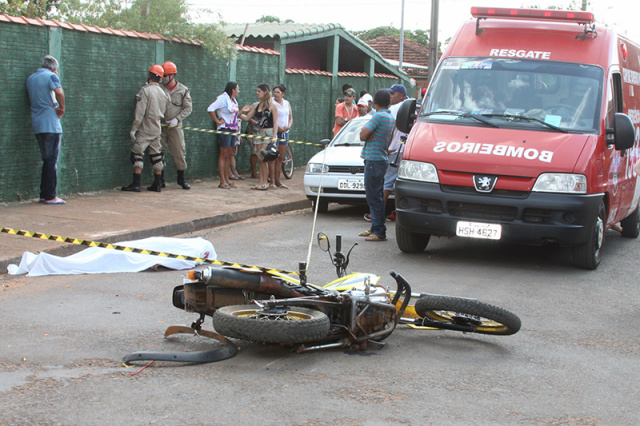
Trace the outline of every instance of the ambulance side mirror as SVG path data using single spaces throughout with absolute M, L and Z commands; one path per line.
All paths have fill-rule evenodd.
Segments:
M 635 129 L 629 116 L 621 113 L 616 113 L 614 116 L 614 124 L 613 131 L 615 147 L 616 150 L 624 150 L 632 148 L 634 146 L 635 138 Z
M 404 133 L 409 133 L 415 121 L 416 117 L 416 99 L 411 98 L 404 101 L 403 102 L 398 110 L 396 121 L 396 125 L 397 129 Z

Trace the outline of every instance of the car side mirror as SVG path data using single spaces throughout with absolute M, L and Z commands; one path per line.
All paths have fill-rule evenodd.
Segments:
M 416 117 L 416 99 L 411 98 L 404 101 L 399 108 L 396 119 L 396 128 L 404 133 L 409 133 L 415 121 Z
M 635 129 L 629 116 L 622 113 L 616 113 L 614 116 L 614 124 L 613 131 L 615 142 L 615 150 L 624 150 L 632 148 L 635 142 Z
M 331 140 L 329 139 L 324 139 L 319 142 L 319 143 L 325 146 L 328 146 L 330 144 Z

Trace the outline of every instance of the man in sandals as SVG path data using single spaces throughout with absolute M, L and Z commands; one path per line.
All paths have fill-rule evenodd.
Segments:
M 371 228 L 358 234 L 366 237 L 366 241 L 386 241 L 385 210 L 383 192 L 384 178 L 388 165 L 388 149 L 395 123 L 394 119 L 389 109 L 391 97 L 388 91 L 383 89 L 376 92 L 373 98 L 376 111 L 371 120 L 364 125 L 360 134 L 360 139 L 365 142 L 361 154 L 365 164 L 364 178 L 366 199 L 369 206 L 371 217 Z

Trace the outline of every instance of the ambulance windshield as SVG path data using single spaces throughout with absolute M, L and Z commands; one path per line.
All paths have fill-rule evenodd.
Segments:
M 478 116 L 496 126 L 532 127 L 543 130 L 596 133 L 598 129 L 604 72 L 599 66 L 535 60 L 521 60 L 490 58 L 462 58 L 450 57 L 443 61 L 428 92 L 420 115 L 422 119 L 456 121 L 467 124 L 487 125 L 480 120 L 473 118 Z

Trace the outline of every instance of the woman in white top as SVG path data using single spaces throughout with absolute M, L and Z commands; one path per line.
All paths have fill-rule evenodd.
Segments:
M 283 83 L 273 88 L 273 99 L 278 111 L 278 130 L 277 134 L 278 140 L 277 144 L 280 154 L 275 161 L 269 163 L 269 176 L 277 188 L 289 189 L 286 185 L 282 184 L 280 180 L 282 166 L 282 162 L 288 143 L 289 131 L 293 122 L 293 117 L 290 103 L 284 99 L 286 88 Z
M 239 111 L 238 103 L 236 99 L 239 92 L 239 85 L 235 82 L 228 82 L 223 93 L 209 106 L 207 110 L 212 118 L 215 122 L 218 130 L 229 134 L 219 134 L 218 139 L 220 152 L 218 162 L 218 166 L 220 178 L 219 188 L 225 189 L 236 188 L 234 184 L 229 181 L 231 159 L 235 145 L 236 137 L 235 133 L 239 131 L 238 115 Z

